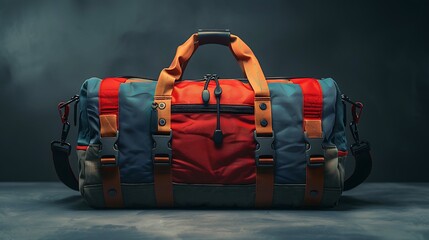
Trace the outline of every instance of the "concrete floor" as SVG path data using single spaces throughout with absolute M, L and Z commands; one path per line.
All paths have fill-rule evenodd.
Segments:
M 0 240 L 19 239 L 170 239 L 320 239 L 429 239 L 429 183 L 410 184 L 388 183 L 368 183 L 344 194 L 338 207 L 327 210 L 184 210 L 95 210 L 88 207 L 79 195 L 59 183 L 0 183 Z

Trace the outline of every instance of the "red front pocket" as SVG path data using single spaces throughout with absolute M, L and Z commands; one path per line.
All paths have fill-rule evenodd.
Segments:
M 254 134 L 253 132 L 255 128 L 253 114 L 245 114 L 221 113 L 221 129 L 223 133 L 223 142 L 221 147 L 217 148 L 213 140 L 213 134 L 216 128 L 216 113 L 173 113 L 171 123 L 173 134 L 172 140 L 173 156 L 173 164 L 172 168 L 173 182 L 177 183 L 200 184 L 254 184 L 256 178 L 254 154 L 255 147 Z

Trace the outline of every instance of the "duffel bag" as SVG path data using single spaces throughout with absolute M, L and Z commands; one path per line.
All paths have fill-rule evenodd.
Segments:
M 170 67 L 163 69 L 157 80 L 133 77 L 90 78 L 83 83 L 79 95 L 59 105 L 63 126 L 61 140 L 50 143 L 58 177 L 69 187 L 79 191 L 90 206 L 98 208 L 206 207 L 252 207 L 265 208 L 288 207 L 331 207 L 337 204 L 343 191 L 353 188 L 365 180 L 372 168 L 368 142 L 358 139 L 357 125 L 363 104 L 351 101 L 341 93 L 334 79 L 266 77 L 252 51 L 240 38 L 225 31 L 199 31 L 178 48 Z M 198 47 L 205 44 L 220 44 L 229 47 L 245 75 L 243 79 L 223 79 L 214 74 L 208 74 L 201 79 L 187 80 L 181 78 L 189 60 Z M 79 172 L 76 179 L 69 163 L 70 145 L 66 140 L 70 125 L 68 121 L 69 106 L 71 102 L 79 103 L 79 125 L 77 145 Z M 352 146 L 352 153 L 356 158 L 354 171 L 349 179 L 345 180 L 345 162 L 348 152 L 346 137 L 346 102 L 352 103 L 353 120 L 350 126 L 356 141 Z

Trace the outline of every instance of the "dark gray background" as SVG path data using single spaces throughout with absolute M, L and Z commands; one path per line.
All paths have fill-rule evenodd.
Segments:
M 0 1 L 0 100 L 1 152 L 0 181 L 23 181 L 56 180 L 50 154 L 49 142 L 60 135 L 60 125 L 56 110 L 56 103 L 77 93 L 82 82 L 87 78 L 126 75 L 157 77 L 161 69 L 169 65 L 177 46 L 184 42 L 197 28 L 228 28 L 248 43 L 257 56 L 267 76 L 298 76 L 333 77 L 346 94 L 365 103 L 365 109 L 361 126 L 361 134 L 372 142 L 374 166 L 370 181 L 428 181 L 427 135 L 429 72 L 429 5 L 427 1 L 353 1 L 133 1 L 53 1 Z M 200 78 L 203 74 L 215 72 L 224 77 L 241 77 L 241 72 L 227 48 L 219 46 L 203 46 L 189 63 L 185 78 Z M 76 128 L 69 138 L 74 142 Z

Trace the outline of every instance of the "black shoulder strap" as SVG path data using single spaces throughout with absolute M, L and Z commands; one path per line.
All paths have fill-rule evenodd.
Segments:
M 355 168 L 353 174 L 345 181 L 344 186 L 344 191 L 352 189 L 356 187 L 365 181 L 370 174 L 372 167 L 372 158 L 370 152 L 370 147 L 369 142 L 365 141 L 361 141 L 361 142 L 353 144 L 350 149 L 355 159 Z
M 370 174 L 372 167 L 372 158 L 370 152 L 370 145 L 368 141 L 361 140 L 359 135 L 358 126 L 361 116 L 364 105 L 360 102 L 356 102 L 349 100 L 351 99 L 344 94 L 341 94 L 341 98 L 343 102 L 344 110 L 344 114 L 346 111 L 346 103 L 351 104 L 351 110 L 352 120 L 349 125 L 350 129 L 354 142 L 350 148 L 351 152 L 355 159 L 355 168 L 352 175 L 345 181 L 344 186 L 344 191 L 352 189 L 364 182 Z M 346 125 L 346 113 L 343 119 Z
M 71 147 L 69 143 L 65 143 L 60 141 L 53 141 L 51 144 L 51 149 L 56 173 L 59 178 L 65 185 L 74 190 L 79 191 L 79 186 L 78 181 L 75 175 L 72 170 L 69 160 L 70 153 Z
M 74 190 L 79 191 L 79 184 L 77 179 L 71 168 L 69 157 L 71 152 L 71 145 L 68 143 L 66 141 L 70 128 L 70 124 L 68 121 L 69 113 L 70 109 L 69 105 L 74 103 L 74 125 L 76 125 L 77 119 L 77 104 L 79 101 L 79 95 L 74 95 L 71 99 L 65 102 L 60 102 L 57 107 L 60 117 L 62 124 L 63 124 L 61 133 L 61 137 L 60 141 L 55 141 L 51 142 L 51 150 L 56 173 L 59 178 L 65 185 Z

